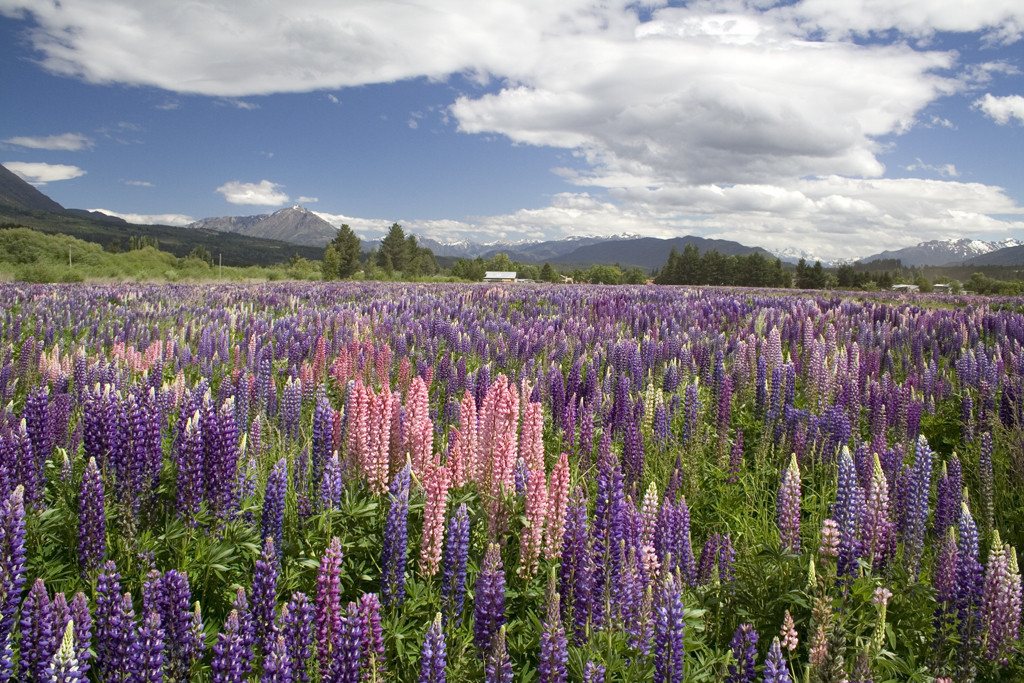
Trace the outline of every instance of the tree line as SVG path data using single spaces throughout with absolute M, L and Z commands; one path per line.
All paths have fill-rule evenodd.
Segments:
M 716 250 L 710 250 L 701 254 L 696 245 L 688 244 L 680 254 L 673 246 L 666 263 L 654 277 L 655 284 L 744 286 L 751 287 L 790 287 L 793 283 L 791 274 L 784 269 L 780 259 L 769 259 L 758 251 L 742 256 L 722 254 Z M 819 261 L 817 268 L 822 268 Z

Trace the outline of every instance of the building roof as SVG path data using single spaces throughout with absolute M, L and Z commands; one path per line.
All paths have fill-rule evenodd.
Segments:
M 484 277 L 485 280 L 494 279 L 507 280 L 511 279 L 514 280 L 517 276 L 517 271 L 486 271 Z

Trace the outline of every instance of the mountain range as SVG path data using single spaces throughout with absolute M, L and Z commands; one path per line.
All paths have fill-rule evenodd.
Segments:
M 135 225 L 103 213 L 65 208 L 0 164 L 0 215 L 47 232 L 60 232 L 103 243 L 134 235 L 158 236 L 162 247 L 181 257 L 200 244 L 234 263 L 273 263 L 297 253 L 307 258 L 318 258 L 324 245 L 337 235 L 337 228 L 317 213 L 300 206 L 287 207 L 270 214 L 208 218 L 194 222 L 185 228 Z M 652 270 L 663 266 L 672 247 L 679 251 L 692 243 L 701 253 L 713 249 L 728 256 L 755 253 L 793 263 L 803 257 L 809 264 L 816 260 L 812 254 L 792 248 L 772 252 L 731 241 L 688 236 L 664 239 L 631 235 L 603 236 L 575 236 L 560 240 L 475 242 L 463 241 L 448 243 L 417 235 L 419 246 L 430 248 L 439 259 L 490 258 L 502 252 L 515 261 L 539 264 L 549 262 L 564 269 L 599 264 L 615 264 Z M 966 239 L 928 240 L 912 247 L 884 251 L 862 259 L 860 263 L 897 259 L 905 266 L 1024 266 L 1024 243 L 1013 238 L 990 242 Z M 379 240 L 362 240 L 364 252 L 379 245 Z M 823 265 L 834 267 L 850 261 L 823 261 Z
M 965 239 L 956 239 L 952 240 L 933 240 L 922 242 L 915 246 L 896 250 L 884 251 L 861 260 L 862 264 L 882 260 L 899 260 L 905 266 L 933 266 L 974 264 L 975 260 L 1007 249 L 1019 247 L 1022 243 L 1015 239 L 1006 239 L 999 241 L 985 241 Z M 1024 262 L 1017 260 L 1012 263 L 988 263 L 992 265 L 1017 265 Z M 988 262 L 978 261 L 976 265 L 982 265 Z M 995 257 L 997 261 L 1003 257 Z

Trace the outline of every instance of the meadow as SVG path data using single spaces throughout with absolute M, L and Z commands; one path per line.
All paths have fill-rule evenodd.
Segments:
M 972 297 L 922 297 L 645 286 L 453 285 L 294 282 L 256 285 L 0 285 L 0 680 L 153 682 L 558 681 L 992 681 L 1024 679 L 1020 649 L 1021 579 L 1016 551 L 1024 540 L 1024 300 Z

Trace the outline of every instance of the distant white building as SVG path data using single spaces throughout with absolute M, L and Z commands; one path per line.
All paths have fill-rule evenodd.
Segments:
M 891 291 L 903 293 L 915 293 L 919 292 L 919 286 L 912 284 L 896 284 L 891 287 Z
M 517 271 L 487 271 L 484 276 L 483 281 L 486 282 L 517 282 Z

